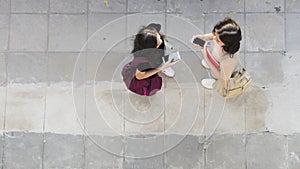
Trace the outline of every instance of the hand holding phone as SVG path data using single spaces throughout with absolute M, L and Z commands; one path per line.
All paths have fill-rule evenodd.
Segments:
M 177 62 L 176 61 L 181 59 L 181 57 L 178 51 L 173 53 L 172 53 L 169 55 L 170 59 L 173 59 L 173 62 Z
M 195 38 L 193 41 L 193 43 L 198 45 L 202 47 L 204 47 L 205 41 L 199 38 Z
M 181 59 L 181 57 L 178 51 L 176 52 L 174 52 L 170 54 L 163 57 L 165 63 L 166 62 L 169 60 L 172 60 L 172 62 L 175 62 Z

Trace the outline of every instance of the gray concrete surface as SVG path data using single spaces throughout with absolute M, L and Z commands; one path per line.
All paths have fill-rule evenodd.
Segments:
M 300 169 L 300 115 L 299 92 L 300 36 L 298 32 L 300 28 L 300 0 L 230 0 L 226 1 L 216 0 L 108 0 L 108 6 L 101 0 L 0 0 L 0 166 L 4 169 L 52 169 L 56 168 L 67 169 L 83 168 L 88 169 L 258 169 Z M 240 97 L 225 101 L 214 92 L 204 89 L 199 83 L 201 79 L 211 76 L 200 64 L 202 57 L 197 49 L 188 43 L 193 34 L 209 33 L 214 25 L 226 16 L 233 17 L 241 27 L 243 36 L 241 47 L 241 60 L 253 77 L 254 85 Z M 176 73 L 175 79 L 163 76 L 163 90 L 156 95 L 148 98 L 138 97 L 129 93 L 123 85 L 120 73 L 123 65 L 130 61 L 130 52 L 133 46 L 133 35 L 142 27 L 152 22 L 159 23 L 175 49 L 180 51 L 184 61 L 174 66 Z
M 170 135 L 164 136 L 164 139 L 158 138 L 155 142 L 156 147 L 150 147 L 145 144 L 144 145 L 138 144 L 118 136 L 103 136 L 95 135 L 87 137 L 80 135 L 74 135 L 47 133 L 10 132 L 1 137 L 1 149 L 5 151 L 2 155 L 3 168 L 104 168 L 146 169 L 181 168 L 196 169 L 203 168 L 214 169 L 218 168 L 247 169 L 245 168 L 258 169 L 272 168 L 276 169 L 289 168 L 295 169 L 299 168 L 299 135 L 294 135 L 282 136 L 266 132 L 262 133 L 242 134 L 222 134 L 206 139 L 202 136 L 187 136 L 171 150 L 150 157 L 138 159 L 130 157 L 133 151 L 139 151 L 144 152 L 144 148 L 150 150 L 160 148 L 167 148 L 169 143 L 182 136 L 179 135 Z M 113 149 L 113 151 L 107 152 L 107 146 Z M 144 136 L 140 135 L 135 138 L 144 138 Z M 119 153 L 123 155 L 121 156 L 112 153 Z M 106 147 L 101 146 L 106 145 Z

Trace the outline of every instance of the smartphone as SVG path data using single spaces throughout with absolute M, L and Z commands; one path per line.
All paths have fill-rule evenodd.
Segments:
M 199 38 L 195 38 L 193 41 L 193 43 L 198 45 L 202 47 L 204 47 L 205 41 Z
M 173 59 L 173 63 L 174 62 L 181 59 L 181 57 L 178 51 L 177 52 L 171 53 L 169 57 L 171 58 L 169 59 Z
M 164 61 L 167 62 L 170 58 L 172 60 L 173 58 L 173 62 L 174 62 L 181 59 L 180 53 L 177 51 L 178 52 L 174 52 L 170 54 L 163 57 Z

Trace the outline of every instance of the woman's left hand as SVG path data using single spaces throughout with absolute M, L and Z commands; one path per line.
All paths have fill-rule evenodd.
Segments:
M 165 65 L 164 63 L 160 68 L 162 70 L 163 70 L 172 66 L 179 62 L 181 60 L 173 61 L 173 59 L 171 59 L 169 60 L 166 62 L 165 61 Z
M 200 49 L 204 48 L 199 45 L 194 43 L 193 42 L 195 38 L 199 38 L 202 39 L 202 36 L 200 35 L 195 35 L 190 39 L 190 43 L 194 46 L 198 48 L 202 48 Z

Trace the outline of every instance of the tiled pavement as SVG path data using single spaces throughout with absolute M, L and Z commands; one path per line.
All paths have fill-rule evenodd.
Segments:
M 0 0 L 0 113 L 0 124 L 2 133 L 0 141 L 1 166 L 6 169 L 37 168 L 47 169 L 58 168 L 86 168 L 105 169 L 114 168 L 137 169 L 300 169 L 300 120 L 298 95 L 300 52 L 299 48 L 300 38 L 300 2 L 296 0 L 128 0 L 108 0 L 108 6 L 101 0 Z M 254 80 L 254 86 L 241 97 L 225 102 L 214 93 L 204 89 L 199 84 L 200 80 L 210 74 L 200 66 L 201 54 L 189 44 L 189 39 L 193 34 L 210 32 L 215 23 L 227 16 L 231 17 L 237 21 L 243 30 L 241 53 L 242 62 L 250 72 Z M 175 65 L 176 79 L 163 78 L 164 84 L 163 91 L 148 99 L 136 97 L 125 90 L 120 78 L 120 69 L 130 58 L 129 53 L 132 48 L 132 35 L 136 33 L 139 27 L 153 22 L 162 23 L 162 29 L 177 50 L 181 52 L 183 59 L 182 63 Z
M 9 132 L 1 136 L 1 150 L 5 153 L 1 154 L 3 168 L 81 168 L 96 169 L 100 168 L 149 169 L 178 168 L 197 169 L 201 168 L 214 169 L 218 168 L 243 169 L 261 169 L 270 168 L 281 169 L 285 168 L 294 169 L 299 169 L 299 134 L 286 136 L 282 136 L 272 133 L 230 134 L 217 134 L 205 141 L 203 136 L 198 136 L 188 135 L 177 145 L 169 151 L 162 152 L 156 155 L 138 159 L 129 157 L 133 152 L 138 151 L 141 145 L 124 141 L 124 137 L 116 136 L 92 136 L 92 140 L 81 135 L 75 135 L 47 133 L 43 134 L 38 133 L 16 132 Z M 163 149 L 167 147 L 159 143 L 162 138 L 157 138 L 156 141 L 155 149 L 159 148 Z M 175 135 L 167 135 L 164 142 L 169 139 L 175 139 L 183 136 Z M 141 148 L 149 148 L 146 144 Z M 108 148 L 115 152 L 107 152 Z

